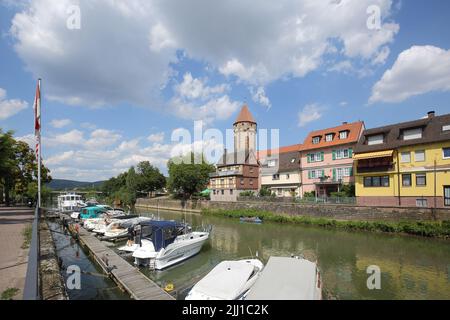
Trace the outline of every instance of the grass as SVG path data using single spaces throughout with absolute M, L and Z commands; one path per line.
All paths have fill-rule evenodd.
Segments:
M 12 299 L 19 291 L 19 289 L 17 288 L 9 288 L 2 292 L 1 296 L 1 300 L 12 300 Z
M 22 232 L 22 236 L 23 234 L 24 241 L 21 247 L 23 249 L 28 249 L 30 245 L 32 236 L 32 225 L 30 224 L 29 226 L 28 224 Z
M 450 221 L 400 221 L 396 222 L 386 221 L 346 221 L 322 218 L 317 218 L 305 216 L 295 216 L 283 214 L 275 214 L 271 212 L 251 209 L 235 210 L 211 209 L 203 209 L 201 214 L 209 215 L 230 217 L 231 218 L 238 218 L 242 216 L 253 217 L 257 216 L 261 218 L 265 221 L 315 226 L 331 229 L 338 229 L 350 231 L 365 231 L 391 233 L 401 233 L 427 237 L 433 237 L 446 239 L 450 238 Z

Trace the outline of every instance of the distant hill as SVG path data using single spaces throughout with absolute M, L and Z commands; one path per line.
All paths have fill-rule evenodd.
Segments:
M 54 190 L 64 190 L 66 189 L 71 190 L 77 188 L 85 188 L 90 187 L 99 188 L 104 182 L 105 181 L 89 182 L 83 182 L 71 180 L 58 179 L 54 179 L 46 186 Z

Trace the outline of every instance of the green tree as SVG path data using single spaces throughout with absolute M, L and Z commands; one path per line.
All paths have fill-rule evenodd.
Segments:
M 272 191 L 267 186 L 263 186 L 260 190 L 259 192 L 259 196 L 262 197 L 267 197 L 272 196 Z
M 215 167 L 205 161 L 204 157 L 199 155 L 195 155 L 192 153 L 186 158 L 179 158 L 181 157 L 174 158 L 168 161 L 168 168 L 169 176 L 167 184 L 168 188 L 171 193 L 186 199 L 190 198 L 193 194 L 201 191 L 206 187 L 209 180 L 209 174 L 215 171 Z
M 154 192 L 161 189 L 165 187 L 166 183 L 166 179 L 163 174 L 160 173 L 159 169 L 153 166 L 147 161 L 142 161 L 137 166 L 137 171 L 138 175 L 137 188 L 141 193 L 145 193 Z
M 27 195 L 30 183 L 37 180 L 38 163 L 34 151 L 25 142 L 17 141 L 13 138 L 13 132 L 9 131 L 5 133 L 0 128 L 0 184 L 5 194 L 5 200 L 6 205 L 10 205 L 12 196 L 22 197 Z M 50 171 L 41 162 L 41 178 L 42 184 L 47 183 L 51 181 Z

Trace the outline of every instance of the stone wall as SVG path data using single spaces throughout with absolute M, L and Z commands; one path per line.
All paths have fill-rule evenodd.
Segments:
M 319 218 L 324 218 L 340 220 L 361 220 L 366 221 L 381 220 L 390 221 L 409 220 L 413 221 L 442 220 L 450 220 L 450 209 L 409 208 L 401 207 L 367 207 L 354 205 L 334 204 L 309 204 L 287 203 L 265 202 L 235 202 L 189 201 L 185 201 L 165 199 L 138 199 L 136 207 L 150 209 L 170 210 L 199 212 L 203 209 L 220 209 L 229 210 L 250 209 L 268 211 L 281 214 L 309 216 Z

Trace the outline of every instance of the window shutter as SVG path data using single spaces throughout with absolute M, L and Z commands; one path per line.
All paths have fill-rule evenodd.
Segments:
M 332 160 L 336 160 L 336 150 L 333 150 L 332 153 Z
M 349 173 L 351 178 L 353 175 L 353 167 L 350 167 Z M 350 148 L 350 150 L 351 150 L 351 149 Z
M 321 161 L 324 161 L 324 152 L 321 152 Z
M 307 154 L 307 163 L 310 163 L 311 162 L 310 155 L 311 154 Z
M 348 151 L 349 158 L 352 158 L 353 151 L 352 148 L 349 148 Z
M 323 170 L 321 170 L 321 177 L 324 177 L 325 175 L 325 171 Z
M 334 167 L 332 171 L 332 176 L 333 180 L 336 180 L 336 170 Z
M 308 179 L 311 179 L 311 172 L 309 169 L 308 174 Z M 308 157 L 309 159 L 309 154 Z

